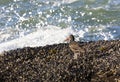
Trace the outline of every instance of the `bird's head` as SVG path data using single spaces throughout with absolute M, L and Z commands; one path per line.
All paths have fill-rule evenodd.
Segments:
M 72 35 L 72 34 L 68 36 L 64 41 L 71 42 L 75 40 L 74 35 Z

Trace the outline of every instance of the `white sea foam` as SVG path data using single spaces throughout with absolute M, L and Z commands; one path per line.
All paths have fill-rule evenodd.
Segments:
M 32 47 L 41 46 L 50 45 L 54 44 L 63 43 L 63 42 L 65 39 L 69 34 L 74 34 L 75 36 L 77 32 L 76 32 L 71 28 L 66 28 L 62 29 L 62 28 L 50 25 L 43 28 L 40 28 L 33 32 L 27 35 L 20 37 L 16 39 L 11 40 L 6 42 L 1 43 L 0 46 L 0 52 L 6 51 L 18 48 L 28 47 Z M 80 36 L 82 36 L 81 34 Z M 78 33 L 79 35 L 79 32 Z
M 112 28 L 105 28 L 105 26 L 95 27 L 90 27 L 82 29 L 77 29 L 69 27 L 65 28 L 63 28 L 55 26 L 49 25 L 45 27 L 42 27 L 42 28 L 38 25 L 36 30 L 29 32 L 31 33 L 25 34 L 21 32 L 20 31 L 19 37 L 17 34 L 16 36 L 17 38 L 4 41 L 0 43 L 0 53 L 4 51 L 12 50 L 18 48 L 29 47 L 33 47 L 49 45 L 55 44 L 64 43 L 64 41 L 69 34 L 71 34 L 75 35 L 76 39 L 76 41 L 83 40 L 83 41 L 100 40 L 107 40 L 114 39 L 114 37 L 117 37 L 116 32 L 118 35 L 120 31 L 119 27 L 114 28 L 110 27 Z M 10 35 L 2 34 L 2 36 L 6 38 L 6 39 L 13 36 Z M 113 29 L 109 32 L 110 31 L 106 31 L 110 29 Z
M 78 0 L 61 0 L 65 3 L 72 3 Z

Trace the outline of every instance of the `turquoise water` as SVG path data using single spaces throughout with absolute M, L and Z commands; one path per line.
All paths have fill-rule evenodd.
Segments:
M 87 41 L 107 40 L 111 40 L 120 39 L 120 0 L 5 0 L 1 0 L 0 3 L 0 41 L 1 51 L 24 47 L 28 46 L 33 47 L 38 46 L 42 46 L 57 43 L 62 43 L 66 36 L 70 34 L 74 34 L 76 38 L 76 40 Z

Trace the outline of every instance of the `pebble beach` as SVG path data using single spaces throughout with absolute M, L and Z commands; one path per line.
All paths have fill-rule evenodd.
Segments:
M 1 54 L 0 55 L 0 81 L 3 82 L 119 82 L 120 78 L 120 41 L 118 40 L 105 41 L 103 40 L 104 41 L 99 41 L 93 42 L 95 41 L 87 42 L 79 42 L 79 44 L 83 44 L 83 46 L 86 50 L 86 52 L 82 55 L 79 56 L 78 59 L 74 60 L 73 57 L 73 52 L 69 49 L 68 44 L 69 43 L 63 43 L 59 44 L 49 45 L 42 47 L 36 47 L 32 48 L 30 47 L 20 48 L 13 50 L 8 51 Z

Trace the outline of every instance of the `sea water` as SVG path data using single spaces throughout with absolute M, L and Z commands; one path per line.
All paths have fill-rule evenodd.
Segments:
M 76 41 L 88 41 L 109 40 L 115 40 L 120 39 L 120 0 L 0 0 L 0 52 L 6 51 L 18 48 L 28 47 L 32 47 L 49 45 L 61 43 L 64 43 L 65 38 L 70 34 L 71 34 L 75 35 L 76 39 Z

